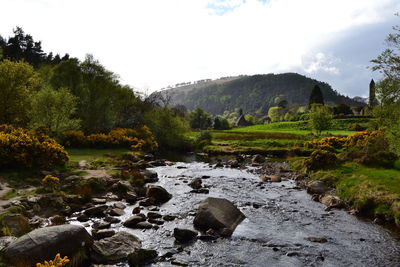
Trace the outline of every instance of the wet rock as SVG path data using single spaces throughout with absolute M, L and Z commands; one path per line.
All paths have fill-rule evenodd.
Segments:
M 133 214 L 137 214 L 141 212 L 141 207 L 138 206 L 138 207 L 133 208 L 132 213 Z
M 196 178 L 192 180 L 189 184 L 189 186 L 193 188 L 194 189 L 200 189 L 202 186 L 202 179 L 200 178 Z
M 134 216 L 133 216 L 127 219 L 123 224 L 125 227 L 132 228 L 136 228 L 137 224 L 144 221 L 145 219 L 141 216 L 136 215 Z
M 157 251 L 150 249 L 139 249 L 128 255 L 128 263 L 130 267 L 142 266 L 151 263 L 158 255 Z
M 100 222 L 96 222 L 91 226 L 95 229 L 106 229 L 111 227 L 111 223 L 109 222 L 104 221 Z
M 141 241 L 135 236 L 126 232 L 121 231 L 110 237 L 95 241 L 92 247 L 91 260 L 96 263 L 114 263 L 123 261 L 127 259 L 128 255 L 134 252 L 141 247 Z
M 149 206 L 148 209 L 150 211 L 159 211 L 159 207 L 157 206 Z
M 176 240 L 182 243 L 188 242 L 196 238 L 198 234 L 198 233 L 192 230 L 179 228 L 174 228 L 174 236 Z
M 265 161 L 265 157 L 261 156 L 263 155 L 257 154 L 255 155 L 254 155 L 252 159 L 252 163 L 264 163 Z
M 97 204 L 95 205 L 99 204 L 103 205 L 106 204 L 107 200 L 103 198 L 93 198 L 92 201 L 92 203 Z
M 99 240 L 105 238 L 110 237 L 114 235 L 115 235 L 115 231 L 111 229 L 105 229 L 97 230 L 93 229 L 92 231 L 92 235 L 95 240 Z
M 239 161 L 237 160 L 230 160 L 227 162 L 227 166 L 228 165 L 232 168 L 236 168 L 240 167 Z
M 36 216 L 32 217 L 34 218 L 29 219 L 29 224 L 33 229 L 37 228 L 42 227 L 46 224 L 47 224 L 47 220 L 43 218 Z
M 1 220 L 1 222 L 2 226 L 8 228 L 11 234 L 15 236 L 19 236 L 28 232 L 29 232 L 30 228 L 29 222 L 27 218 L 24 216 L 20 214 L 6 214 Z
M 124 197 L 127 203 L 131 204 L 135 204 L 137 201 L 137 197 L 136 193 L 132 192 L 128 192 L 124 194 Z
M 270 182 L 281 182 L 282 181 L 281 176 L 282 175 L 271 175 L 270 178 Z
M 328 240 L 326 238 L 316 237 L 309 237 L 306 239 L 312 242 L 321 243 L 326 243 Z
M 188 262 L 181 260 L 175 259 L 171 261 L 171 264 L 179 266 L 187 266 L 189 265 Z
M 154 212 L 148 212 L 147 215 L 148 218 L 154 219 L 161 218 L 162 216 L 161 214 Z
M 154 199 L 146 198 L 142 200 L 140 200 L 138 204 L 141 206 L 146 207 L 150 206 L 154 204 Z
M 8 247 L 10 243 L 11 243 L 17 239 L 17 237 L 11 236 L 2 236 L 4 237 L 0 237 L 0 252 L 1 252 L 6 248 Z
M 152 218 L 148 219 L 148 222 L 152 224 L 161 225 L 165 224 L 164 223 L 164 221 L 156 219 L 150 219 Z
M 330 208 L 342 208 L 344 205 L 344 203 L 339 197 L 331 195 L 325 195 L 321 197 L 320 197 L 319 201 L 323 204 L 329 207 Z
M 229 201 L 225 199 L 217 198 L 213 198 L 209 197 L 200 203 L 198 211 L 196 216 L 194 219 L 194 226 L 202 230 L 207 230 L 211 228 L 216 231 L 220 231 L 225 228 L 229 229 L 233 232 L 238 224 L 245 218 L 245 215 L 238 209 Z
M 153 228 L 153 225 L 151 223 L 144 221 L 137 223 L 136 228 L 143 229 L 149 229 Z
M 291 257 L 295 256 L 299 256 L 299 253 L 294 251 L 290 252 L 288 252 L 287 251 L 286 256 Z
M 163 215 L 163 220 L 168 221 L 172 221 L 176 219 L 176 216 L 170 215 L 165 215 L 164 217 Z
M 172 195 L 167 192 L 163 187 L 155 185 L 151 185 L 147 187 L 146 193 L 146 197 L 151 198 L 156 203 L 164 203 L 171 199 Z
M 110 216 L 121 216 L 125 214 L 124 210 L 122 209 L 116 208 L 114 208 L 110 210 L 109 213 Z
M 108 206 L 106 205 L 102 205 L 98 206 L 86 209 L 83 213 L 90 217 L 104 217 L 106 216 L 105 212 L 108 208 Z
M 215 165 L 216 168 L 224 167 L 224 165 L 220 159 Z
M 117 218 L 110 216 L 108 216 L 104 218 L 104 221 L 111 223 L 119 223 L 121 220 Z
M 331 190 L 324 182 L 320 180 L 315 180 L 317 181 L 313 181 L 307 184 L 306 189 L 307 187 L 307 192 L 310 194 L 324 194 L 329 191 Z
M 149 170 L 145 170 L 143 171 L 142 172 L 143 177 L 144 175 L 144 179 L 145 183 L 153 183 L 159 181 L 157 172 Z M 156 166 L 155 164 L 154 166 Z
M 111 191 L 115 193 L 119 196 L 125 195 L 123 196 L 125 196 L 127 192 L 131 192 L 135 190 L 133 189 L 132 185 L 127 181 L 123 181 L 121 180 L 111 186 Z
M 70 258 L 74 258 L 75 254 L 84 252 L 85 253 L 92 244 L 93 240 L 89 233 L 85 229 L 84 227 L 75 225 L 62 225 L 58 226 L 54 226 L 37 229 L 19 238 L 10 244 L 4 252 L 5 258 L 12 264 L 19 266 L 34 266 L 37 262 L 41 262 L 45 259 L 52 259 L 57 253 Z
M 207 194 L 209 193 L 209 189 L 205 188 L 201 188 L 199 189 L 194 189 L 189 192 L 194 193 L 203 194 Z
M 60 225 L 65 224 L 66 220 L 65 216 L 57 215 L 50 218 L 50 220 L 52 225 Z
M 86 222 L 90 220 L 88 219 L 90 219 L 88 215 L 84 214 L 82 214 L 78 216 L 77 219 L 79 222 Z
M 122 203 L 118 202 L 114 204 L 113 207 L 115 208 L 122 209 L 122 210 L 126 208 L 126 207 L 127 206 Z

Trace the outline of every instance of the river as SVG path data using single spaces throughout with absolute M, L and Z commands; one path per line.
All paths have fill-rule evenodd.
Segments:
M 311 196 L 296 186 L 289 173 L 283 174 L 283 182 L 261 184 L 257 174 L 253 174 L 254 168 L 250 166 L 246 169 L 215 168 L 207 162 L 179 162 L 171 166 L 156 167 L 151 169 L 158 172 L 159 184 L 174 196 L 160 207 L 159 213 L 178 216 L 174 221 L 166 222 L 157 230 L 143 230 L 126 228 L 119 223 L 111 226 L 117 231 L 127 231 L 139 237 L 142 241 L 143 247 L 158 250 L 159 256 L 172 251 L 176 263 L 186 263 L 190 266 L 333 266 L 400 266 L 400 242 L 387 230 L 370 222 L 364 221 L 341 210 L 324 211 L 326 207 L 322 204 L 311 200 Z M 247 217 L 236 229 L 231 237 L 209 241 L 198 240 L 183 247 L 183 251 L 177 251 L 172 232 L 175 227 L 193 229 L 193 219 L 199 203 L 208 196 L 225 198 L 233 202 Z M 190 193 L 192 189 L 187 183 L 198 177 L 202 178 L 203 184 L 209 187 L 209 194 Z M 133 206 L 127 206 L 125 215 L 119 217 L 123 222 L 132 215 Z M 152 266 L 173 266 L 170 261 L 155 262 Z M 323 240 L 323 243 L 309 241 L 310 237 L 321 238 L 313 241 Z M 71 223 L 81 224 L 72 218 Z M 114 266 L 128 266 L 123 263 Z M 116 202 L 108 202 L 109 206 Z M 88 224 L 87 229 L 92 230 Z

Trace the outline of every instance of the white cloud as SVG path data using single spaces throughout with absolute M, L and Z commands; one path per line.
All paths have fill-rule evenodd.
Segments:
M 306 73 L 310 74 L 314 74 L 320 72 L 325 72 L 329 74 L 337 75 L 341 74 L 340 73 L 339 67 L 336 66 L 341 63 L 341 60 L 331 55 L 326 55 L 321 52 L 317 52 L 313 57 L 309 58 L 305 58 L 303 62 L 304 70 Z
M 342 33 L 358 27 L 383 22 L 392 16 L 400 5 L 396 0 L 271 0 L 266 2 L 257 0 L 229 0 L 225 1 L 195 0 L 114 0 L 2 0 L 3 11 L 0 20 L 0 34 L 7 37 L 11 35 L 11 29 L 17 25 L 21 26 L 37 40 L 42 40 L 44 50 L 70 54 L 82 59 L 86 53 L 91 53 L 107 67 L 121 76 L 123 82 L 140 88 L 148 87 L 153 90 L 175 83 L 206 78 L 215 78 L 228 75 L 278 72 L 305 69 L 311 72 L 319 70 L 327 71 L 335 74 L 335 66 L 329 63 L 329 58 L 317 58 L 312 62 L 304 62 L 304 57 L 315 51 L 324 51 L 322 46 L 333 41 Z M 217 13 L 213 8 L 230 9 L 223 15 Z

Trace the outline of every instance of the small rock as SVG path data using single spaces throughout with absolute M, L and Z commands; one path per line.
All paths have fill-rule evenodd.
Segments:
M 326 238 L 314 237 L 309 237 L 306 239 L 312 242 L 321 243 L 326 243 L 328 240 Z
M 194 239 L 198 234 L 198 233 L 192 230 L 179 228 L 174 228 L 174 236 L 176 240 L 182 243 L 188 242 Z
M 306 189 L 307 187 L 307 192 L 310 194 L 324 194 L 329 191 L 331 190 L 324 182 L 320 180 L 315 180 L 317 181 L 313 181 L 307 184 Z
M 113 236 L 115 233 L 115 231 L 110 229 L 105 229 L 97 230 L 93 229 L 92 231 L 92 235 L 95 240 L 99 240 L 105 238 Z
M 172 221 L 176 219 L 176 216 L 172 215 L 165 215 L 164 217 L 163 215 L 163 220 L 168 221 Z
M 83 213 L 90 217 L 106 217 L 105 212 L 108 208 L 108 206 L 106 205 L 102 205 L 98 206 L 86 209 Z
M 92 198 L 92 202 L 97 205 L 98 204 L 106 204 L 106 202 L 107 200 L 103 198 Z
M 123 203 L 117 202 L 119 203 L 116 203 L 112 206 L 115 208 L 122 209 L 122 210 L 126 208 L 126 204 L 125 206 Z
M 103 221 L 101 222 L 95 222 L 92 226 L 92 228 L 97 229 L 106 229 L 111 227 L 111 223 L 109 222 Z
M 124 210 L 119 208 L 114 208 L 109 211 L 109 215 L 114 216 L 121 216 L 125 214 Z
M 151 223 L 144 221 L 137 223 L 136 226 L 137 228 L 142 229 L 149 229 L 153 228 L 153 225 Z
M 160 214 L 155 212 L 151 212 L 151 211 L 147 213 L 147 217 L 153 219 L 161 218 L 163 216 Z
M 163 225 L 164 223 L 164 221 L 156 219 L 153 219 L 149 218 L 148 221 L 150 223 L 158 225 Z
M 158 254 L 157 253 L 155 250 L 147 249 L 139 249 L 128 255 L 128 260 L 129 266 L 133 267 L 146 265 L 156 258 Z
M 193 188 L 194 189 L 200 189 L 202 186 L 202 180 L 200 178 L 196 178 L 192 180 L 189 184 L 189 186 Z
M 104 218 L 104 221 L 111 223 L 119 223 L 121 220 L 117 218 L 110 216 L 108 216 Z
M 127 219 L 123 224 L 125 227 L 133 228 L 136 228 L 137 224 L 144 221 L 145 220 L 142 216 L 136 215 L 134 216 L 133 216 Z
M 189 192 L 193 193 L 204 194 L 209 194 L 209 189 L 205 188 L 202 188 L 198 189 L 194 189 Z
M 138 207 L 133 208 L 132 213 L 133 214 L 137 214 L 141 212 L 141 207 L 138 206 Z

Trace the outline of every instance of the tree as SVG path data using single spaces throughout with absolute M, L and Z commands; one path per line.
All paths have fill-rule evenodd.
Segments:
M 330 129 L 332 125 L 333 117 L 332 113 L 329 109 L 329 108 L 322 105 L 318 105 L 320 106 L 314 104 L 310 114 L 310 123 L 312 128 L 316 131 L 318 135 L 320 135 L 322 131 L 328 130 Z
M 62 88 L 58 90 L 54 90 L 48 87 L 46 87 L 33 96 L 32 101 L 30 115 L 31 120 L 30 125 L 32 128 L 45 127 L 49 130 L 49 134 L 53 136 L 59 136 L 62 132 L 70 130 L 76 130 L 80 128 L 80 120 L 72 118 L 76 112 L 77 98 L 70 93 L 68 89 Z
M 202 109 L 198 108 L 196 108 L 195 111 L 192 112 L 190 116 L 190 127 L 193 129 L 208 129 L 212 124 L 211 118 L 208 113 L 204 112 Z
M 385 41 L 389 47 L 376 58 L 370 61 L 374 64 L 372 70 L 381 72 L 384 77 L 376 86 L 376 95 L 379 101 L 379 105 L 374 108 L 373 113 L 377 118 L 378 126 L 386 128 L 391 145 L 400 154 L 400 75 L 400 24 L 393 27 L 394 32 L 389 34 Z
M 30 97 L 41 88 L 42 84 L 39 76 L 29 64 L 22 62 L 12 62 L 8 60 L 0 61 L 0 124 L 14 124 L 24 126 L 28 123 L 28 112 L 30 108 Z
M 272 122 L 277 122 L 281 120 L 282 112 L 282 108 L 280 107 L 271 107 L 268 112 L 268 116 L 270 117 Z
M 309 100 L 309 106 L 310 108 L 312 104 L 319 104 L 324 105 L 324 101 L 322 93 L 320 87 L 317 85 L 316 84 L 311 92 Z
M 334 110 L 334 114 L 338 115 L 339 114 L 345 114 L 343 115 L 353 114 L 351 109 L 348 105 L 344 104 L 340 104 L 336 105 L 333 109 Z

